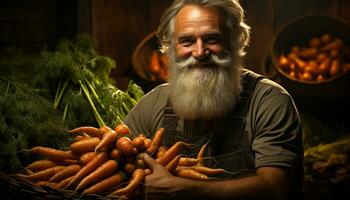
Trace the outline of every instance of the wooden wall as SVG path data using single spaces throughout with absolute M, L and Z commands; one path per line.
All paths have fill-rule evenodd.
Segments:
M 118 68 L 111 74 L 117 81 L 125 83 L 132 72 L 131 59 L 132 54 L 138 43 L 148 34 L 155 30 L 165 9 L 171 4 L 172 0 L 56 0 L 13 0 L 0 2 L 0 55 L 6 47 L 18 47 L 30 51 L 37 51 L 46 46 L 50 49 L 54 48 L 59 38 L 66 37 L 72 37 L 81 32 L 91 33 L 99 42 L 98 50 L 102 54 L 110 56 L 116 61 Z M 247 0 L 240 0 L 242 5 L 246 12 L 247 23 L 251 26 L 252 36 L 246 59 L 247 67 L 261 73 L 261 67 L 265 57 L 270 51 L 273 39 L 282 26 L 294 18 L 309 14 L 318 14 L 336 16 L 350 22 L 350 0 Z
M 9 48 L 19 48 L 27 52 L 39 51 L 45 47 L 51 49 L 55 48 L 57 41 L 62 37 L 74 37 L 77 32 L 76 10 L 77 6 L 76 1 L 64 0 L 13 0 L 9 1 L 0 1 L 0 56 Z
M 119 66 L 118 70 L 112 76 L 119 77 L 129 75 L 131 64 L 131 56 L 133 51 L 137 45 L 143 38 L 157 27 L 161 14 L 173 0 L 135 0 L 131 1 L 121 0 L 91 0 L 92 16 L 92 33 L 100 42 L 99 48 L 101 52 L 109 55 L 114 58 Z M 335 16 L 350 21 L 350 13 L 346 10 L 350 10 L 350 1 L 344 0 L 252 0 L 240 0 L 243 8 L 245 9 L 247 22 L 251 27 L 251 41 L 250 45 L 247 49 L 248 53 L 246 59 L 246 63 L 247 67 L 257 72 L 262 73 L 261 69 L 265 56 L 269 54 L 272 44 L 273 39 L 282 26 L 294 18 L 309 14 L 317 14 Z
M 258 72 L 261 72 L 261 68 L 265 56 L 270 53 L 273 40 L 279 30 L 281 30 L 285 24 L 294 19 L 301 16 L 313 14 L 318 15 L 327 15 L 340 18 L 350 22 L 350 14 L 348 10 L 350 9 L 350 1 L 346 0 L 258 0 L 260 1 L 252 0 L 241 0 L 242 5 L 246 12 L 247 22 L 251 27 L 251 37 L 252 35 L 250 46 L 248 49 L 247 60 L 246 62 L 249 68 L 251 68 Z
M 162 13 L 166 7 L 170 4 L 170 0 L 135 0 L 131 1 L 121 0 L 91 0 L 92 15 L 92 34 L 99 42 L 98 48 L 100 52 L 105 53 L 115 59 L 117 64 L 117 69 L 111 73 L 113 77 L 117 77 L 117 81 L 122 85 L 126 83 L 129 75 L 133 74 L 131 60 L 132 54 L 139 42 L 147 35 L 154 31 L 158 25 Z

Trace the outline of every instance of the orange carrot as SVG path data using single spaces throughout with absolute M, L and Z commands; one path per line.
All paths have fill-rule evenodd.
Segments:
M 145 175 L 145 174 L 144 170 L 140 169 L 136 169 L 133 173 L 132 177 L 129 182 L 127 186 L 123 188 L 118 189 L 110 194 L 112 196 L 118 196 L 130 194 L 130 193 L 134 192 L 139 185 L 140 184 L 144 181 Z
M 35 173 L 33 171 L 29 169 L 25 169 L 24 171 L 27 175 L 31 175 Z
M 130 131 L 128 127 L 124 124 L 119 124 L 114 128 L 116 129 L 114 129 L 117 134 L 121 136 L 125 136 L 130 135 Z
M 61 165 L 66 165 L 64 166 L 78 164 L 78 162 L 75 158 L 74 160 L 72 159 L 65 159 L 63 160 L 56 160 L 58 161 L 55 161 Z
M 145 147 L 146 149 L 150 147 L 152 142 L 153 141 L 148 138 L 146 138 L 145 140 L 144 138 Z M 349 66 L 349 68 L 350 68 L 350 67 Z
M 119 136 L 118 135 L 116 131 L 115 133 L 115 131 L 111 129 L 104 133 L 104 134 L 100 142 L 95 148 L 95 152 L 96 152 L 100 150 L 104 147 L 109 145 L 110 144 L 111 144 L 117 140 Z
M 103 126 L 98 129 L 99 133 L 99 137 L 102 138 L 105 133 L 109 130 L 111 130 L 111 128 L 107 126 Z
M 79 135 L 75 137 L 75 141 L 78 141 L 83 140 L 88 138 L 90 138 L 82 135 Z
M 68 131 L 68 132 L 73 134 L 82 133 L 86 133 L 91 136 L 94 137 L 98 137 L 100 136 L 99 129 L 95 127 L 89 126 L 83 126 L 76 128 Z
M 80 140 L 75 142 L 70 145 L 70 149 L 73 153 L 77 153 L 80 154 L 88 152 L 93 151 L 100 142 L 100 138 L 98 137 L 91 137 L 86 139 Z
M 31 170 L 35 172 L 50 168 L 58 165 L 58 163 L 54 161 L 50 160 L 37 160 L 39 161 L 35 161 L 28 165 L 26 168 L 27 169 Z
M 97 182 L 110 175 L 116 171 L 118 166 L 117 162 L 114 160 L 108 160 L 100 166 L 90 174 L 81 180 L 81 182 L 80 182 L 75 190 L 77 191 L 82 189 L 89 185 L 90 184 Z
M 186 168 L 192 169 L 204 174 L 209 175 L 225 173 L 225 170 L 220 168 L 211 168 L 203 166 L 195 165 L 191 166 L 180 166 L 176 169 L 188 169 Z
M 339 39 L 334 39 L 333 41 L 329 43 L 324 45 L 321 49 L 321 51 L 329 51 L 333 49 L 341 49 L 343 46 L 343 41 Z
M 73 154 L 71 150 L 67 151 L 57 150 L 52 148 L 39 146 L 37 146 L 30 149 L 29 150 L 30 153 L 38 154 L 45 157 L 48 157 L 49 159 L 58 160 L 73 159 L 73 160 L 77 158 L 77 155 Z
M 163 146 L 160 146 L 157 150 L 156 158 L 158 158 L 162 157 L 167 150 L 167 147 Z
M 84 166 L 85 165 L 96 157 L 96 153 L 94 152 L 88 152 L 80 156 L 78 163 L 82 166 Z
M 196 164 L 199 165 L 203 166 L 204 164 L 203 162 L 205 161 L 203 160 L 207 145 L 209 144 L 207 143 L 203 145 L 200 150 L 197 156 L 198 163 Z
M 173 159 L 173 160 L 168 163 L 165 168 L 171 173 L 173 173 L 178 165 L 178 164 L 180 160 L 180 155 L 178 155 L 174 158 Z
M 66 178 L 55 185 L 54 184 L 54 188 L 58 188 L 61 189 L 65 188 L 68 184 L 74 177 L 75 176 L 71 176 L 71 177 Z
M 99 152 L 94 159 L 89 162 L 84 166 L 81 169 L 74 177 L 69 183 L 66 187 L 69 187 L 82 179 L 87 175 L 92 172 L 102 164 L 107 161 L 108 157 L 108 154 L 105 152 Z
M 145 142 L 143 137 L 138 137 L 140 136 L 136 137 L 132 140 L 133 146 L 139 150 L 139 151 L 143 151 L 145 148 Z
M 65 166 L 55 166 L 35 173 L 27 176 L 27 179 L 33 181 L 46 181 L 48 180 L 57 173 L 65 168 Z
M 173 159 L 176 157 L 180 149 L 185 146 L 189 146 L 190 145 L 182 141 L 178 141 L 167 150 L 162 157 L 156 159 L 157 162 L 162 165 L 165 166 Z
M 110 157 L 115 160 L 119 160 L 121 155 L 120 151 L 118 149 L 114 149 L 110 151 Z
M 48 181 L 38 181 L 34 184 L 38 186 L 50 187 L 54 187 L 54 186 L 56 183 Z
M 49 181 L 54 182 L 59 182 L 66 178 L 74 175 L 80 171 L 81 167 L 80 165 L 71 165 L 69 166 L 68 166 L 64 169 L 58 172 L 53 176 L 49 179 Z
M 194 180 L 208 180 L 208 176 L 193 169 L 187 168 L 181 168 L 183 169 L 179 169 L 175 171 L 176 175 L 183 178 L 188 178 Z
M 178 165 L 181 166 L 189 166 L 196 165 L 198 163 L 198 159 L 189 157 L 181 157 Z
M 133 146 L 132 140 L 131 142 L 130 138 L 126 137 L 122 137 L 117 140 L 116 145 L 117 149 L 123 154 L 128 156 L 129 155 L 135 154 L 137 153 L 137 149 Z
M 84 190 L 82 194 L 97 194 L 102 193 L 111 189 L 118 186 L 119 185 L 125 180 L 125 176 L 120 172 L 116 172 L 118 173 L 114 173 L 112 176 L 108 177 L 101 181 L 91 186 L 85 190 Z
M 152 155 L 158 148 L 159 147 L 162 145 L 162 141 L 164 136 L 165 131 L 164 128 L 160 128 L 155 134 L 153 138 L 152 139 L 150 146 L 150 147 L 147 148 L 147 153 L 150 155 Z
M 136 167 L 134 163 L 126 163 L 124 166 L 124 171 L 127 173 L 131 174 L 135 171 Z

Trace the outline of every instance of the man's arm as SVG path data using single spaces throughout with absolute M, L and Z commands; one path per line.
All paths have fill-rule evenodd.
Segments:
M 164 167 L 159 164 L 152 158 L 149 155 L 145 154 L 143 158 L 147 165 L 152 169 L 153 173 L 150 175 L 146 176 L 145 185 L 145 194 L 148 199 L 211 199 L 209 200 L 218 199 L 265 199 L 274 199 L 278 200 L 287 198 L 290 187 L 291 180 L 294 176 L 294 171 L 275 167 L 262 167 L 258 169 L 256 175 L 238 179 L 209 181 L 195 181 L 174 176 L 167 171 Z

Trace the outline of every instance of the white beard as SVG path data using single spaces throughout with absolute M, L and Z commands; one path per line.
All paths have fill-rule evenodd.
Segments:
M 170 98 L 175 113 L 180 117 L 188 120 L 201 119 L 211 119 L 225 115 L 233 109 L 239 99 L 239 94 L 241 90 L 240 77 L 241 60 L 239 56 L 227 56 L 224 58 L 220 58 L 211 56 L 210 62 L 214 66 L 200 67 L 190 67 L 198 62 L 195 58 L 191 57 L 183 61 L 177 62 L 174 51 L 170 51 L 170 63 L 171 69 L 169 74 Z

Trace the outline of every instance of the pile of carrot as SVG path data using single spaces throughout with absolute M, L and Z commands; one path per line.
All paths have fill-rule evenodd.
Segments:
M 308 45 L 303 47 L 296 45 L 292 46 L 290 50 L 289 49 L 285 55 L 284 51 L 278 58 L 278 67 L 289 77 L 296 80 L 315 82 L 320 82 L 332 79 L 340 76 L 350 71 L 350 50 L 348 46 L 346 46 L 343 40 L 328 33 L 321 34 L 323 35 L 313 37 L 308 40 Z
M 145 176 L 152 173 L 141 157 L 142 153 L 147 153 L 153 157 L 158 163 L 164 166 L 170 172 L 176 176 L 197 180 L 208 180 L 210 175 L 226 172 L 222 169 L 215 169 L 204 166 L 203 162 L 206 145 L 203 145 L 198 153 L 197 157 L 186 157 L 179 154 L 179 151 L 183 148 L 192 148 L 193 144 L 188 144 L 182 141 L 179 141 L 169 147 L 164 146 L 162 142 L 165 133 L 164 128 L 160 128 L 151 139 L 146 137 L 142 134 L 132 136 L 127 126 L 123 124 L 119 124 L 113 129 L 106 126 L 99 128 L 88 126 L 79 127 L 68 132 L 75 135 L 75 141 L 72 142 L 67 150 L 59 150 L 47 147 L 37 146 L 28 150 L 30 153 L 40 155 L 41 160 L 36 160 L 25 167 L 22 173 L 15 174 L 19 177 L 30 181 L 39 186 L 45 186 L 59 189 L 72 190 L 83 195 L 90 194 L 95 194 L 106 195 L 116 197 L 129 197 L 135 194 L 139 185 L 143 183 Z

